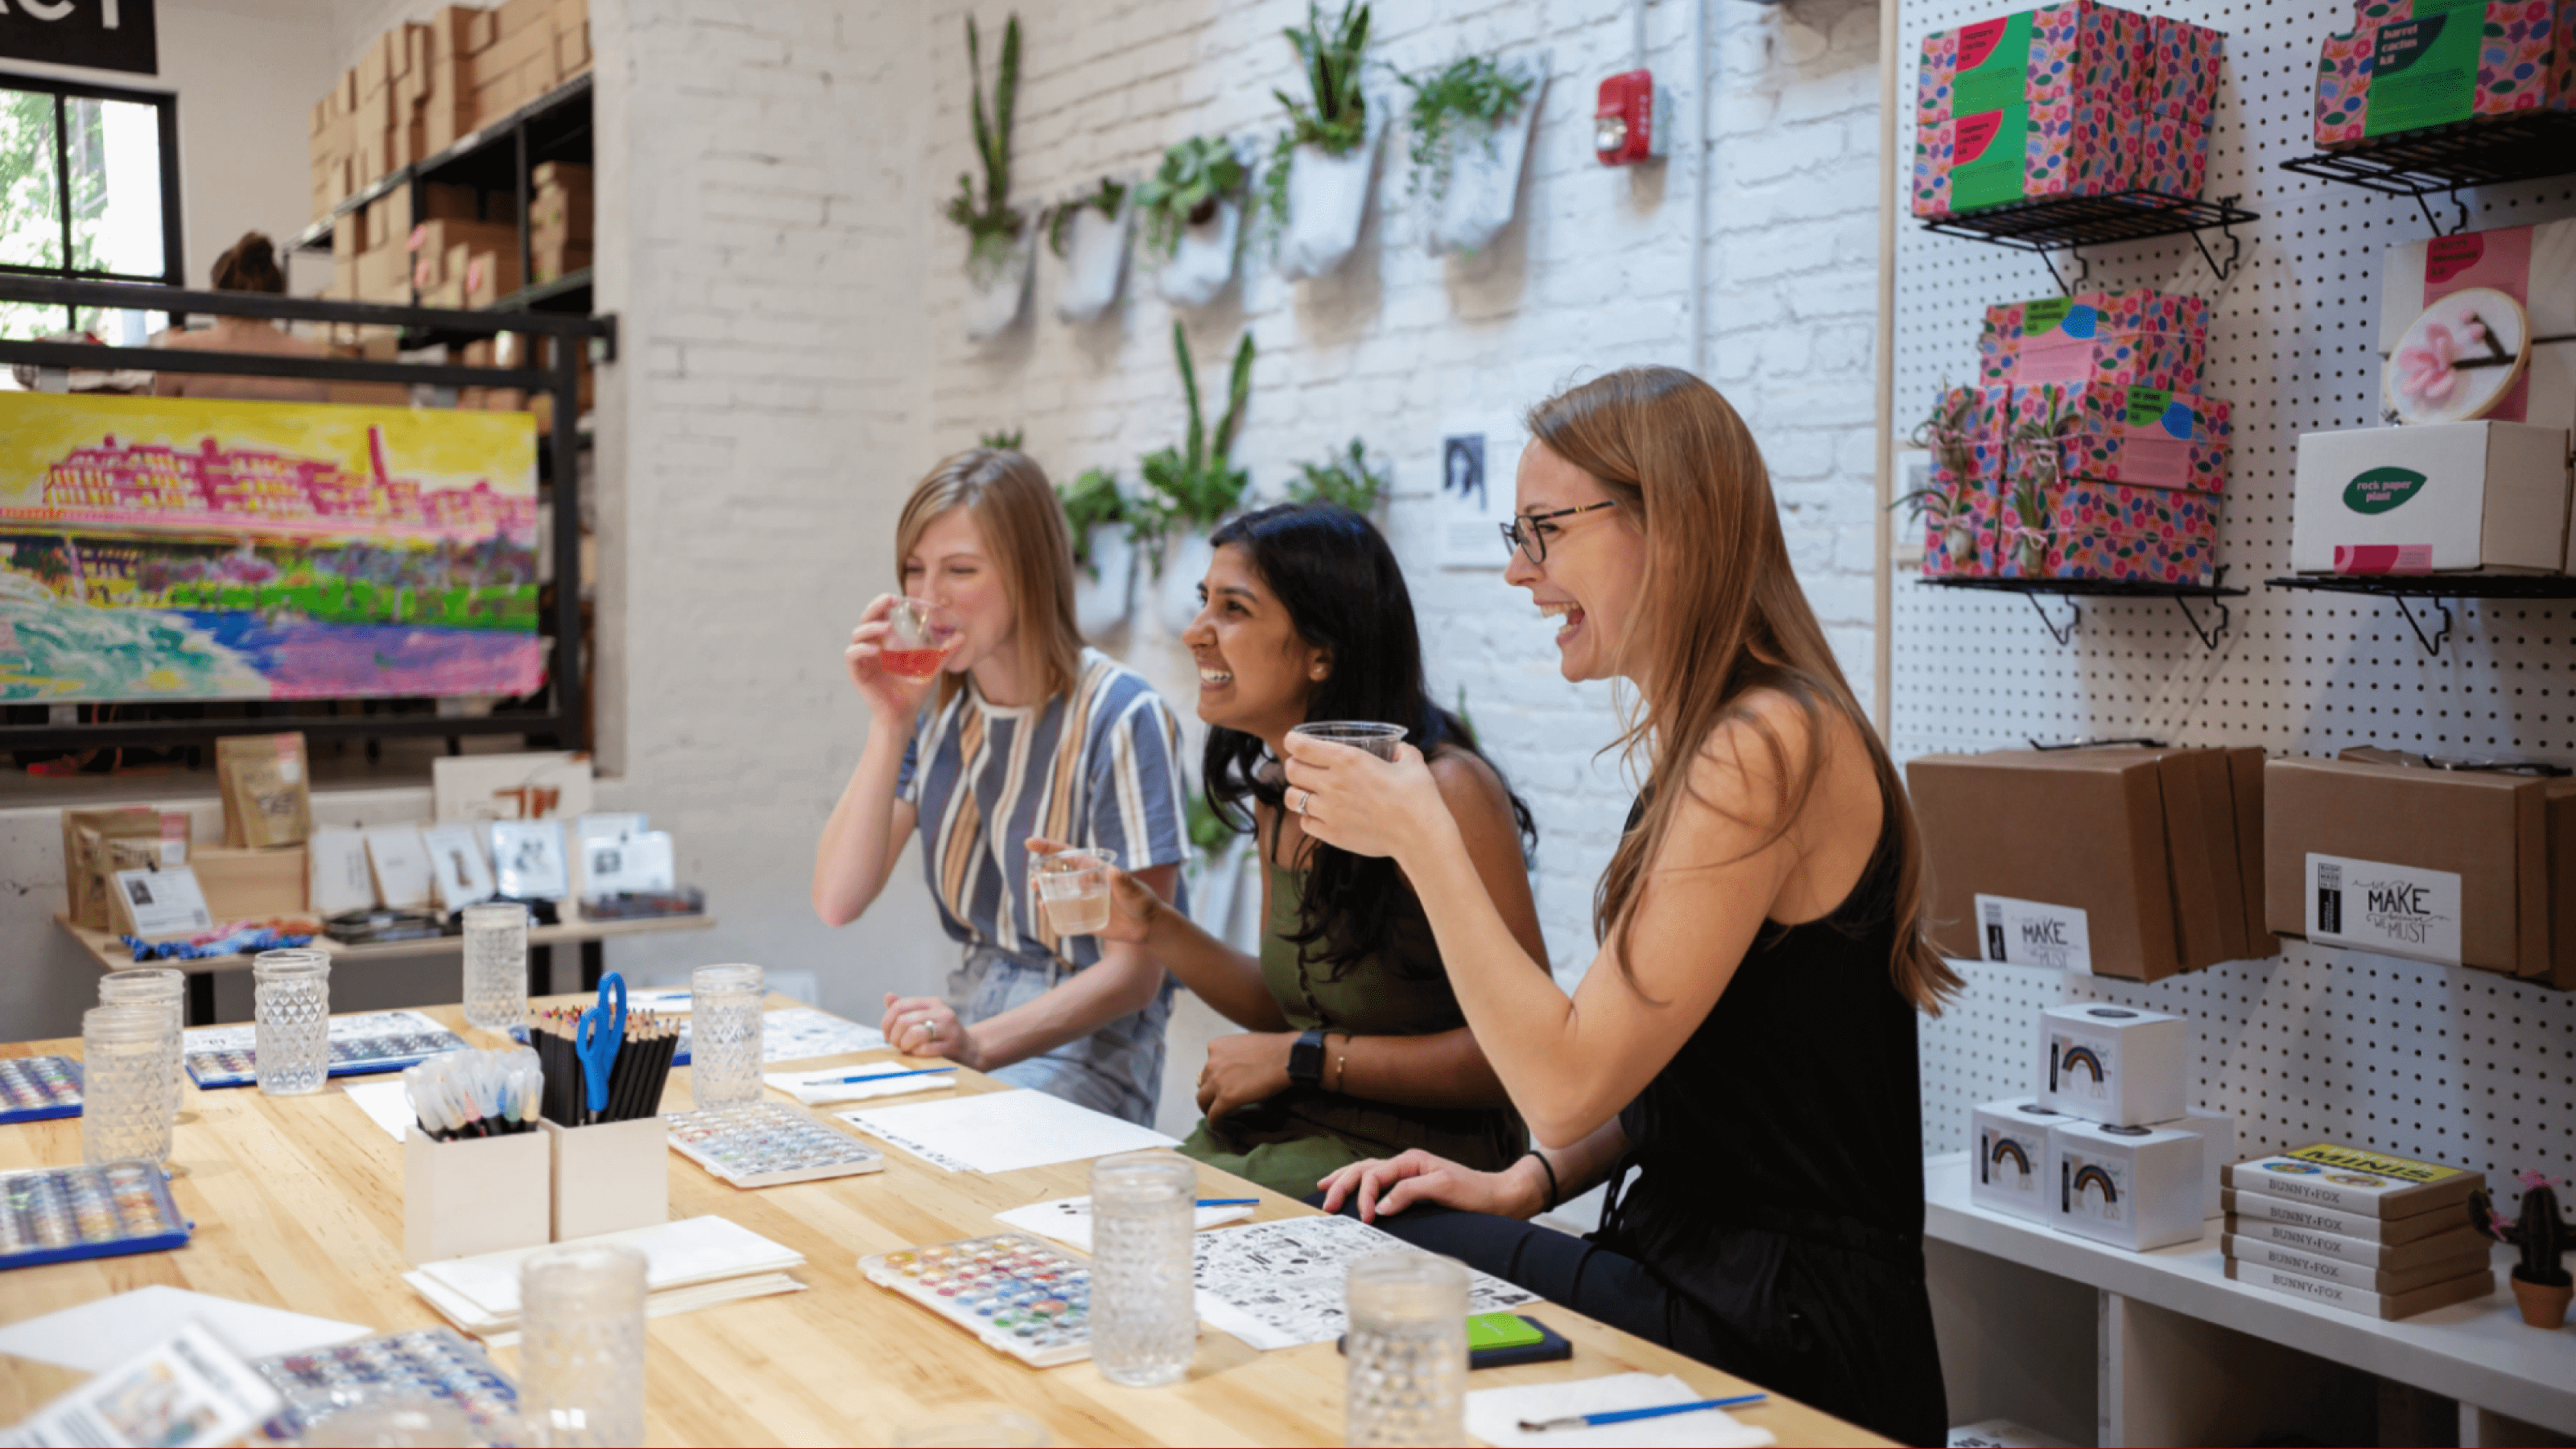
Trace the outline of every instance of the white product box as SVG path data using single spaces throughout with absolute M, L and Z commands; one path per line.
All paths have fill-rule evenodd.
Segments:
M 548 1120 L 539 1121 L 551 1153 L 553 1172 L 551 1230 L 555 1242 L 669 1222 L 668 1126 L 657 1115 L 569 1129 Z
M 2137 1252 L 2199 1239 L 2204 1229 L 2202 1139 L 2198 1133 L 2070 1120 L 2050 1128 L 2048 1223 L 2054 1228 Z
M 1971 1200 L 1980 1206 L 2044 1222 L 2051 1180 L 2047 1176 L 2049 1126 L 2068 1120 L 2065 1115 L 2025 1097 L 1981 1104 L 1972 1110 L 1973 1174 L 1971 1178 Z
M 2299 438 L 2293 517 L 2293 568 L 2301 573 L 2399 573 L 2480 569 L 2558 572 L 2566 565 L 2569 482 L 2567 430 L 2514 423 L 2484 421 L 2304 434 Z
M 2524 306 L 2532 338 L 2576 338 L 2576 219 L 2401 243 L 2383 255 L 2381 305 L 2377 349 L 2385 365 L 2394 357 L 2411 323 L 2435 300 L 2471 288 L 2491 288 L 2511 295 Z M 2532 343 L 2522 402 L 2487 414 L 2494 419 L 2558 428 L 2576 427 L 2576 340 Z
M 534 1132 L 441 1142 L 413 1125 L 404 1141 L 404 1256 L 412 1265 L 545 1244 L 549 1240 L 550 1162 L 546 1140 Z
M 2223 1217 L 2223 1171 L 2236 1157 L 2236 1126 L 2232 1115 L 2196 1107 L 2187 1107 L 2183 1117 L 2154 1125 L 2163 1130 L 2192 1132 L 2203 1138 L 2204 1193 L 2203 1216 L 2205 1220 Z
M 2074 1002 L 2044 1009 L 2039 1022 L 2041 1105 L 2072 1116 L 2125 1127 L 2170 1121 L 2185 1116 L 2185 1059 L 2188 1048 L 2188 1023 L 2178 1016 L 2098 1002 Z

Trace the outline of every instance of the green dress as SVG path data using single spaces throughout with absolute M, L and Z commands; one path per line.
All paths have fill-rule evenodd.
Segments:
M 1180 1151 L 1295 1199 L 1315 1194 L 1319 1179 L 1350 1163 L 1418 1147 L 1478 1170 L 1500 1170 L 1526 1150 L 1526 1131 L 1510 1108 L 1436 1108 L 1376 1102 L 1293 1084 L 1288 1090 L 1213 1123 L 1203 1118 Z M 1298 929 L 1304 872 L 1265 861 L 1270 883 L 1269 909 L 1260 950 L 1261 975 L 1294 1031 L 1321 1029 L 1361 1036 L 1427 1035 L 1458 1028 L 1465 1020 L 1445 975 L 1428 921 L 1409 894 L 1389 947 L 1343 967 L 1337 980 L 1325 964 L 1301 965 L 1299 947 L 1284 936 Z

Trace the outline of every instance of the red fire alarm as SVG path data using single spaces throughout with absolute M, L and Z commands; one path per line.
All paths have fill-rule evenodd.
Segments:
M 1603 165 L 1633 165 L 1665 157 L 1669 112 L 1669 95 L 1658 92 L 1650 70 L 1640 69 L 1609 76 L 1599 86 L 1595 124 L 1595 150 Z

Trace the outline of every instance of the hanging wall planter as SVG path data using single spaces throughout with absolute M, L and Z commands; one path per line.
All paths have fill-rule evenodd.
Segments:
M 1174 306 L 1195 307 L 1214 301 L 1232 279 L 1242 231 L 1244 193 L 1249 173 L 1231 144 L 1222 138 L 1195 137 L 1168 149 L 1155 173 L 1137 188 L 1136 200 L 1149 253 L 1158 259 L 1157 292 Z
M 1285 181 L 1286 215 L 1278 247 L 1278 271 L 1288 278 L 1321 277 L 1338 267 L 1356 247 L 1374 182 L 1385 128 L 1379 119 L 1372 116 L 1364 143 L 1346 155 L 1334 156 L 1312 143 L 1296 145 Z
M 945 215 L 968 234 L 964 326 L 971 341 L 986 341 L 1009 329 L 1024 311 L 1034 259 L 1036 231 L 1008 201 L 1011 133 L 1018 77 L 1020 34 L 1015 14 L 1006 23 L 991 112 L 988 116 L 981 84 L 980 37 L 973 17 L 966 18 L 972 99 L 971 116 L 976 153 L 985 177 L 980 196 L 971 175 L 960 174 L 960 193 L 949 201 Z
M 1070 324 L 1088 323 L 1106 313 L 1117 299 L 1124 278 L 1133 211 L 1130 186 L 1104 178 L 1098 190 L 1058 209 L 1049 222 L 1049 248 L 1064 267 L 1056 308 L 1059 319 Z
M 1013 328 L 1025 310 L 1036 251 L 1036 235 L 1034 229 L 1014 240 L 992 248 L 992 260 L 984 260 L 985 239 L 979 239 L 966 268 L 967 298 L 962 312 L 966 334 L 971 341 L 986 342 Z
M 1201 307 L 1215 300 L 1232 280 L 1241 235 L 1242 203 L 1229 198 L 1216 204 L 1210 221 L 1183 226 L 1171 255 L 1157 273 L 1156 290 L 1164 300 L 1178 307 Z
M 1408 114 L 1411 131 L 1412 191 L 1428 200 L 1424 238 L 1429 254 L 1474 253 L 1487 245 L 1513 220 L 1519 183 L 1546 84 L 1545 58 L 1531 66 L 1501 65 L 1486 57 L 1468 57 L 1427 76 L 1402 78 L 1413 94 Z
M 1264 186 L 1264 237 L 1275 244 L 1278 271 L 1289 278 L 1321 276 L 1335 268 L 1355 249 L 1374 181 L 1376 161 L 1384 132 L 1384 107 L 1370 108 L 1359 84 L 1372 15 L 1366 4 L 1346 3 L 1333 23 L 1327 26 L 1316 3 L 1310 0 L 1306 24 L 1282 32 L 1297 52 L 1309 95 L 1302 100 L 1281 90 L 1274 93 L 1289 113 L 1289 124 L 1273 146 Z
M 1193 521 L 1162 541 L 1155 594 L 1157 620 L 1166 633 L 1176 637 L 1188 629 L 1202 606 L 1196 593 L 1213 561 L 1213 546 L 1207 539 L 1222 520 Z
M 1134 535 L 1137 524 L 1134 507 L 1120 492 L 1113 472 L 1093 467 L 1057 491 L 1075 551 L 1074 599 L 1077 628 L 1087 637 L 1095 639 L 1114 632 L 1125 623 L 1131 611 L 1137 556 Z
M 1157 619 L 1174 636 L 1187 628 L 1199 609 L 1196 591 L 1214 554 L 1206 536 L 1239 507 L 1249 487 L 1248 472 L 1230 464 L 1230 452 L 1248 396 L 1250 370 L 1256 349 L 1248 332 L 1237 348 L 1230 371 L 1227 407 L 1212 432 L 1205 427 L 1195 371 L 1180 322 L 1174 321 L 1173 341 L 1187 408 L 1188 426 L 1181 446 L 1158 449 L 1139 462 L 1145 488 L 1136 506 L 1141 531 L 1155 542 Z

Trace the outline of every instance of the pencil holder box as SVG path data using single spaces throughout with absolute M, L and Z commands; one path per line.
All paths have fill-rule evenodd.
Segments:
M 659 1115 L 568 1129 L 546 1119 L 540 1122 L 552 1160 L 552 1239 L 560 1241 L 664 1223 L 669 1220 L 668 1128 Z
M 2044 1008 L 2037 1028 L 2042 1053 L 2040 1103 L 2067 1115 L 2117 1126 L 2135 1126 L 2165 1122 L 2185 1116 L 2185 1061 L 2188 1048 L 2188 1024 L 2182 1017 L 2097 1002 L 2075 1002 Z
M 545 1140 L 532 1131 L 440 1142 L 414 1125 L 404 1141 L 404 1252 L 413 1265 L 547 1243 L 550 1205 L 550 1160 Z
M 2009 1099 L 1980 1105 L 1972 1110 L 1972 1138 L 1975 1150 L 1969 1194 L 1976 1205 L 2038 1221 L 2046 1220 L 2050 1126 L 2069 1120 L 2062 1114 L 2029 1099 Z
M 2203 1232 L 2203 1139 L 2195 1133 L 2151 1127 L 2124 1127 L 2074 1120 L 2050 1128 L 2048 1222 L 2059 1230 L 2138 1252 L 2199 1239 Z

